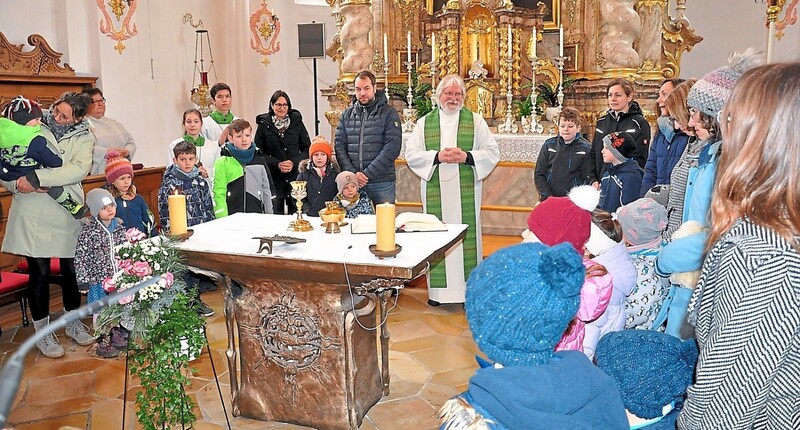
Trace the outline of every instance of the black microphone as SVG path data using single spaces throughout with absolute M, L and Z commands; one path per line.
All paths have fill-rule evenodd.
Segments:
M 120 291 L 67 313 L 60 318 L 52 322 L 45 328 L 36 332 L 21 345 L 7 361 L 0 372 L 0 428 L 4 428 L 7 422 L 9 412 L 19 387 L 22 375 L 24 358 L 38 341 L 60 329 L 65 328 L 68 324 L 93 315 L 103 308 L 125 297 L 136 293 L 143 288 L 156 283 L 163 278 L 159 275 L 125 290 Z

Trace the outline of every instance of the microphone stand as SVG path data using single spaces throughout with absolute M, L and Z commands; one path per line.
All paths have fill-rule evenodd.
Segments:
M 90 316 L 112 303 L 118 302 L 125 297 L 136 293 L 143 288 L 154 284 L 161 280 L 161 276 L 159 275 L 132 287 L 107 296 L 99 300 L 76 309 L 65 314 L 60 318 L 52 322 L 44 329 L 37 331 L 22 344 L 7 361 L 0 372 L 0 411 L 0 428 L 4 428 L 7 422 L 9 412 L 19 387 L 23 370 L 23 362 L 25 357 L 38 341 L 60 329 L 65 328 L 68 324 Z

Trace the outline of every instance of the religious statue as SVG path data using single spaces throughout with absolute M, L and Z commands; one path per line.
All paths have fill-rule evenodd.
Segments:
M 488 70 L 484 66 L 483 61 L 482 63 L 478 58 L 473 64 L 471 69 L 469 70 L 468 74 L 471 79 L 479 79 L 486 78 L 488 74 Z

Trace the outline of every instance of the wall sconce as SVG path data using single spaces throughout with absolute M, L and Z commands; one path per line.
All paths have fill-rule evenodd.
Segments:
M 210 94 L 208 77 L 209 73 L 214 67 L 214 63 L 208 31 L 203 28 L 196 30 L 196 36 L 193 79 L 190 94 L 191 101 L 197 105 L 199 110 L 204 117 L 211 113 L 212 98 Z M 206 68 L 206 50 L 209 64 Z M 197 80 L 199 76 L 199 85 L 195 85 Z

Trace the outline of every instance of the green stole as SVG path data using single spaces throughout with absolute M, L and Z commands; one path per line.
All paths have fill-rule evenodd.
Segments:
M 191 136 L 187 134 L 185 134 L 183 138 L 184 140 L 185 141 L 197 147 L 199 147 L 204 146 L 205 140 L 204 136 L 200 135 L 196 138 L 196 139 Z
M 234 116 L 231 111 L 224 115 L 214 109 L 209 116 L 214 120 L 217 124 L 224 125 L 230 124 L 233 120 Z
M 477 221 L 475 207 L 475 174 L 473 166 L 464 163 L 459 165 L 459 171 L 462 223 L 468 224 L 467 232 L 463 242 L 463 260 L 465 281 L 477 264 Z M 463 108 L 459 111 L 459 122 L 457 132 L 457 147 L 466 152 L 473 150 L 474 138 L 474 129 L 473 112 Z M 434 172 L 426 187 L 426 212 L 442 219 L 441 189 L 438 169 L 438 165 L 434 165 Z M 434 109 L 425 119 L 424 134 L 425 147 L 427 151 L 439 151 L 441 147 L 441 134 L 438 109 Z M 432 263 L 430 271 L 430 283 L 429 288 L 446 288 L 446 275 L 444 259 Z

